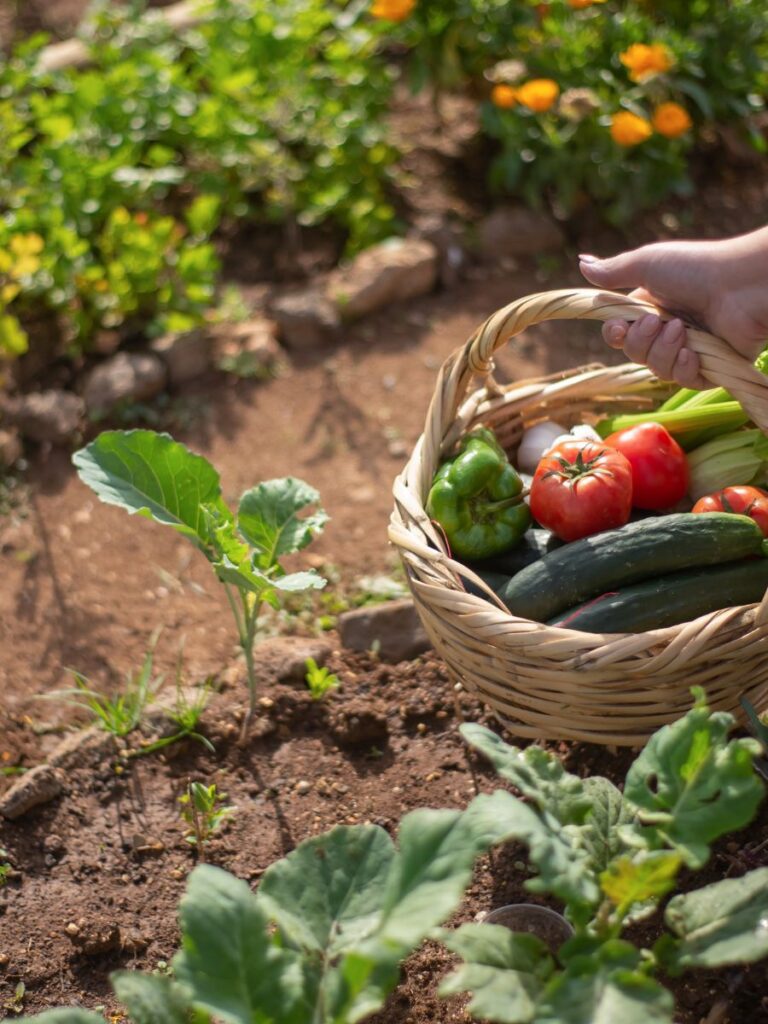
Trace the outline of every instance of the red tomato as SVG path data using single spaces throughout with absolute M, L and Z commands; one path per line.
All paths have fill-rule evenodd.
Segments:
M 632 480 L 630 463 L 621 453 L 603 443 L 575 439 L 561 442 L 543 456 L 536 469 L 530 492 L 530 510 L 536 520 L 563 540 L 570 541 L 623 525 L 628 521 L 632 502 Z
M 758 524 L 764 535 L 768 538 L 768 494 L 761 489 L 751 486 L 731 486 L 701 498 L 693 505 L 692 513 L 728 512 L 750 516 Z
M 633 494 L 632 502 L 635 507 L 648 510 L 662 510 L 672 507 L 686 495 L 689 481 L 689 471 L 685 454 L 681 447 L 662 425 L 652 422 L 647 422 L 612 433 L 605 443 L 621 452 L 628 460 L 632 468 Z

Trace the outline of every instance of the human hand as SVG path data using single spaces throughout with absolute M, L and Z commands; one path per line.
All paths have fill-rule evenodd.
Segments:
M 664 322 L 655 314 L 648 314 L 631 324 L 619 319 L 609 320 L 603 326 L 603 338 L 612 347 L 622 349 L 632 361 L 646 364 L 660 379 L 674 381 L 681 386 L 701 389 L 713 386 L 701 374 L 698 356 L 687 345 L 686 323 L 703 328 L 727 341 L 739 355 L 753 361 L 765 345 L 768 335 L 768 229 L 761 229 L 748 235 L 717 241 L 655 243 L 603 260 L 587 255 L 580 257 L 580 270 L 592 284 L 611 289 L 632 288 L 631 295 L 650 302 L 672 313 L 674 319 Z

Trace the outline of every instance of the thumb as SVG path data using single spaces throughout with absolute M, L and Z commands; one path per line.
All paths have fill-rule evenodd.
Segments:
M 585 278 L 593 284 L 608 288 L 634 288 L 646 284 L 649 259 L 642 247 L 604 260 L 591 255 L 579 255 L 580 269 Z

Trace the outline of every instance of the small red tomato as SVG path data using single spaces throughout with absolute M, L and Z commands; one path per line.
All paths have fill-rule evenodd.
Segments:
M 677 442 L 663 426 L 654 422 L 647 422 L 612 433 L 604 442 L 621 452 L 628 460 L 632 468 L 633 495 L 632 503 L 635 508 L 658 511 L 672 507 L 686 495 L 689 481 L 689 471 L 685 453 Z
M 565 541 L 571 541 L 623 525 L 628 521 L 632 502 L 632 480 L 630 463 L 621 453 L 603 443 L 575 439 L 561 442 L 543 456 L 538 465 L 531 485 L 530 498 L 531 513 L 539 523 Z
M 726 512 L 744 515 L 753 518 L 760 528 L 764 536 L 768 537 L 768 493 L 756 487 L 742 485 L 727 487 L 710 495 L 700 498 L 693 506 L 692 513 Z

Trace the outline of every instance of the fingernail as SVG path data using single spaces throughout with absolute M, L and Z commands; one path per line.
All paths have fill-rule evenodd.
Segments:
M 620 325 L 613 325 L 608 330 L 608 337 L 610 342 L 619 344 L 623 341 L 627 333 L 626 328 Z
M 593 255 L 587 254 L 579 254 L 578 259 L 582 262 L 588 264 L 592 264 L 598 262 L 600 262 L 600 258 Z
M 678 318 L 669 322 L 664 336 L 665 340 L 668 344 L 675 344 L 679 341 L 684 329 L 684 325 Z
M 641 334 L 646 337 L 649 337 L 658 331 L 660 324 L 660 318 L 655 314 L 647 314 L 638 322 L 638 328 Z

